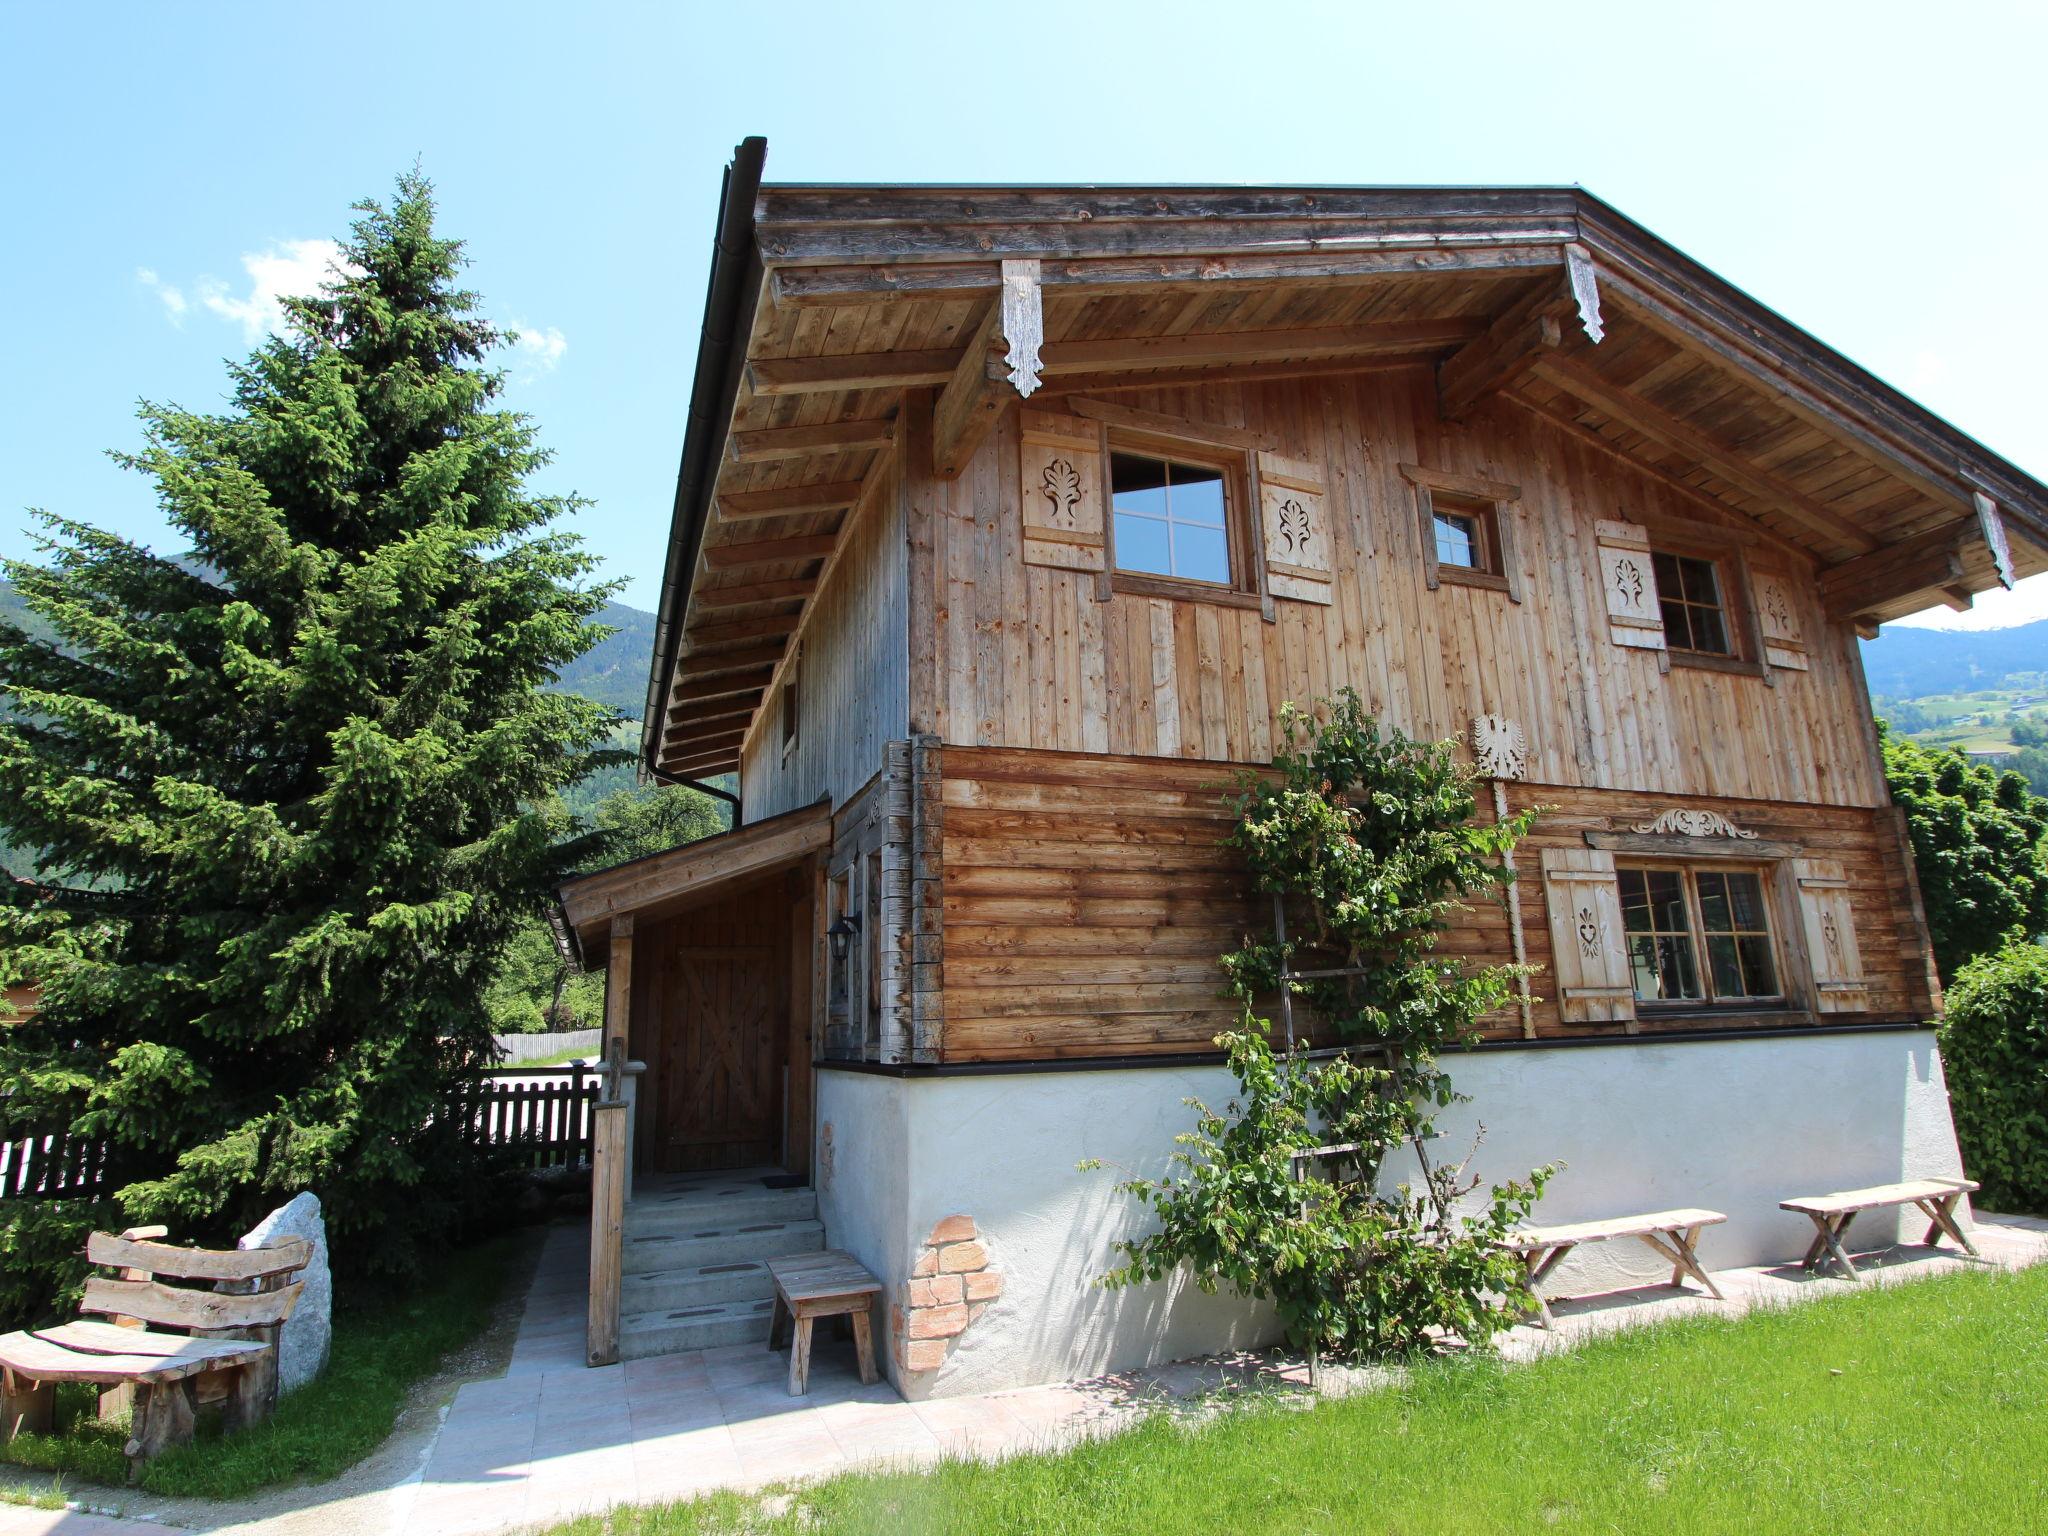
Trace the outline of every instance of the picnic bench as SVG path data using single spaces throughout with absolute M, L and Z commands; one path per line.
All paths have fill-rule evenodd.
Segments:
M 879 1379 L 874 1352 L 871 1310 L 874 1298 L 883 1290 L 879 1281 L 850 1255 L 837 1249 L 768 1259 L 767 1264 L 775 1289 L 768 1348 L 779 1349 L 785 1321 L 794 1328 L 787 1390 L 791 1396 L 807 1393 L 813 1324 L 819 1317 L 846 1316 L 851 1321 L 861 1381 L 870 1385 Z
M 1933 1247 L 1945 1233 L 1973 1258 L 1979 1253 L 1954 1219 L 1954 1208 L 1963 1195 L 1976 1191 L 1979 1183 L 1965 1179 L 1924 1179 L 1824 1195 L 1798 1197 L 1781 1202 L 1781 1209 L 1806 1215 L 1818 1230 L 1802 1261 L 1802 1269 L 1812 1271 L 1831 1256 L 1849 1280 L 1860 1283 L 1861 1278 L 1842 1242 L 1855 1216 L 1869 1210 L 1914 1204 L 1931 1220 L 1924 1242 Z
M 1571 1224 L 1519 1228 L 1502 1244 L 1521 1257 L 1529 1289 L 1544 1329 L 1553 1329 L 1554 1318 L 1538 1286 L 1570 1252 L 1582 1245 L 1629 1237 L 1637 1238 L 1673 1266 L 1671 1284 L 1680 1286 L 1687 1275 L 1698 1281 L 1715 1300 L 1725 1299 L 1696 1257 L 1695 1244 L 1702 1228 L 1727 1221 L 1725 1214 L 1705 1209 L 1687 1208 Z
M 166 1228 L 154 1226 L 90 1235 L 86 1251 L 90 1263 L 118 1271 L 115 1279 L 96 1275 L 87 1280 L 80 1311 L 110 1320 L 82 1320 L 0 1336 L 0 1444 L 23 1432 L 49 1432 L 53 1427 L 55 1385 L 64 1381 L 102 1384 L 101 1418 L 116 1418 L 133 1403 L 130 1435 L 124 1447 L 132 1481 L 149 1459 L 192 1438 L 197 1407 L 219 1403 L 227 1431 L 245 1428 L 271 1413 L 278 1393 L 276 1337 L 297 1303 L 303 1284 L 289 1279 L 311 1258 L 311 1245 L 302 1238 L 284 1238 L 267 1247 L 236 1251 L 193 1249 L 162 1243 Z M 227 1290 L 183 1288 L 161 1283 L 166 1279 L 200 1282 Z M 184 1333 L 158 1332 L 157 1327 L 185 1329 Z

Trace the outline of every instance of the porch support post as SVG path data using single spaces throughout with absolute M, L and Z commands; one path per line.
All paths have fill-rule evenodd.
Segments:
M 632 913 L 613 915 L 611 923 L 604 1010 L 604 1058 L 606 1069 L 605 1097 L 611 1100 L 623 1099 L 623 1072 L 626 1061 L 631 1007 L 632 950 L 635 921 Z
M 590 1366 L 611 1365 L 619 1360 L 619 1346 L 624 1198 L 629 1109 L 623 1100 L 609 1100 L 594 1106 L 592 1201 L 587 1340 L 587 1358 Z

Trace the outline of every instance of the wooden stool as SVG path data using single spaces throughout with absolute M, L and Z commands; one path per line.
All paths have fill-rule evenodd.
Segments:
M 785 1319 L 794 1324 L 788 1388 L 790 1395 L 803 1395 L 808 1389 L 809 1358 L 815 1319 L 845 1314 L 851 1320 L 862 1383 L 871 1384 L 879 1379 L 874 1354 L 871 1310 L 874 1299 L 883 1289 L 879 1281 L 852 1257 L 843 1251 L 830 1250 L 767 1260 L 767 1265 L 776 1290 L 768 1347 L 779 1348 Z

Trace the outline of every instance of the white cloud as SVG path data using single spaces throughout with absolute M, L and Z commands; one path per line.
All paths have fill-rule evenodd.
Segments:
M 215 315 L 242 326 L 246 342 L 252 345 L 283 328 L 284 320 L 280 299 L 314 294 L 346 268 L 336 242 L 326 239 L 283 241 L 266 251 L 245 253 L 240 260 L 249 280 L 248 294 L 236 297 L 225 283 L 211 278 L 195 285 L 200 302 Z
M 156 293 L 164 306 L 168 317 L 174 325 L 182 326 L 184 318 L 189 306 L 186 296 L 179 287 L 163 282 L 154 270 L 146 267 L 138 267 L 136 273 L 138 281 Z
M 2022 579 L 2011 591 L 1995 588 L 1977 595 L 1971 608 L 1963 612 L 1937 607 L 1898 621 L 1903 626 L 1933 629 L 1979 631 L 2010 627 L 2048 618 L 2048 573 Z
M 507 329 L 517 335 L 513 346 L 515 372 L 523 379 L 533 379 L 551 371 L 558 365 L 569 346 L 563 331 L 553 327 L 530 327 L 517 322 Z

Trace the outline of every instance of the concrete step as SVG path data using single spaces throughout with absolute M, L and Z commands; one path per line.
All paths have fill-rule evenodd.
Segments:
M 686 1236 L 696 1231 L 729 1229 L 735 1226 L 769 1222 L 800 1222 L 817 1218 L 816 1192 L 808 1188 L 770 1190 L 756 1184 L 751 1187 L 720 1190 L 714 1196 L 687 1190 L 637 1192 L 634 1199 L 625 1209 L 624 1217 L 627 1236 Z
M 637 1359 L 751 1342 L 766 1347 L 771 1317 L 772 1298 L 756 1300 L 740 1300 L 626 1314 L 621 1316 L 620 1351 L 622 1359 Z
M 698 1228 L 685 1235 L 652 1234 L 648 1235 L 628 1234 L 623 1244 L 622 1273 L 628 1275 L 680 1269 L 691 1269 L 823 1250 L 823 1225 L 816 1220 L 752 1222 L 728 1227 Z
M 693 1267 L 634 1272 L 621 1276 L 621 1314 L 662 1311 L 767 1298 L 773 1295 L 773 1284 L 764 1261 L 755 1259 Z

